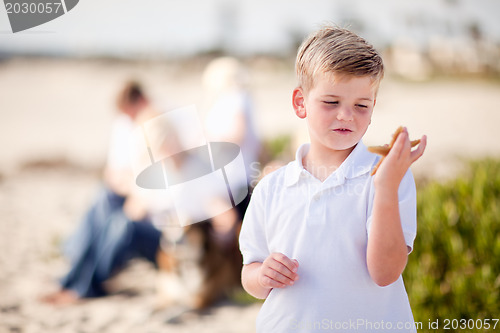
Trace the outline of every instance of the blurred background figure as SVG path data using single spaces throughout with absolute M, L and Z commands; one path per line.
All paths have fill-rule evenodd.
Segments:
M 249 181 L 255 178 L 255 163 L 259 161 L 260 144 L 254 123 L 254 108 L 251 96 L 248 90 L 248 74 L 246 68 L 236 58 L 228 57 L 222 57 L 214 60 L 209 63 L 204 71 L 202 80 L 205 91 L 208 107 L 205 119 L 206 132 L 207 138 L 211 141 L 233 142 L 240 146 L 246 166 Z
M 144 123 L 137 139 L 141 153 L 141 167 L 133 168 L 138 171 L 136 193 L 128 200 L 134 200 L 134 207 L 145 207 L 148 215 L 153 224 L 162 230 L 161 245 L 157 255 L 159 271 L 157 275 L 157 295 L 156 310 L 167 308 L 169 312 L 203 309 L 226 297 L 240 287 L 241 256 L 238 249 L 239 219 L 236 211 L 227 200 L 228 191 L 225 185 L 221 188 L 215 178 L 207 179 L 203 177 L 212 171 L 208 147 L 204 145 L 191 149 L 191 141 L 202 129 L 196 109 L 189 107 L 168 111 Z M 217 149 L 212 149 L 213 156 L 220 157 Z M 184 184 L 195 182 L 203 178 L 196 186 Z M 242 186 L 246 186 L 246 178 L 243 176 Z
M 178 304 L 197 309 L 208 307 L 241 287 L 240 276 L 242 261 L 238 246 L 238 235 L 250 195 L 249 193 L 244 200 L 231 209 L 218 209 L 227 203 L 221 198 L 214 197 L 211 206 L 217 210 L 225 212 L 212 217 L 208 220 L 193 224 L 183 229 L 183 234 L 172 240 L 172 230 L 165 230 L 159 257 L 160 276 L 164 282 L 160 286 L 160 300 L 163 306 Z M 246 170 L 246 176 L 239 185 L 239 191 L 251 192 L 250 186 L 259 173 L 259 163 L 260 143 L 254 126 L 252 101 L 247 86 L 247 73 L 243 65 L 236 58 L 224 57 L 211 61 L 203 71 L 202 82 L 204 99 L 204 127 L 207 142 L 229 142 L 237 144 L 241 150 Z
M 60 280 L 61 290 L 42 299 L 47 302 L 56 304 L 76 302 L 80 298 L 103 296 L 107 293 L 102 284 L 127 263 L 129 259 L 140 256 L 155 264 L 161 233 L 151 223 L 132 196 L 135 184 L 132 168 L 132 153 L 131 141 L 134 129 L 142 122 L 155 114 L 148 99 L 143 92 L 141 86 L 135 82 L 127 82 L 117 97 L 117 107 L 119 112 L 112 126 L 108 156 L 103 177 L 103 184 L 94 202 L 84 217 L 79 227 L 74 234 L 67 242 L 65 252 L 70 261 L 71 270 Z
M 248 82 L 248 72 L 241 62 L 232 57 L 220 57 L 210 62 L 205 69 L 202 76 L 206 104 L 205 126 L 207 139 L 211 141 L 230 142 L 237 144 L 241 149 L 246 169 L 248 183 L 240 186 L 249 187 L 256 178 L 259 172 L 259 156 L 261 147 L 254 123 L 254 109 L 252 100 L 247 86 Z M 237 206 L 238 219 L 242 219 L 248 203 L 249 195 L 245 200 Z M 226 220 L 230 218 L 230 213 L 220 217 L 220 220 Z M 218 223 L 217 217 L 213 223 L 222 225 L 229 222 Z

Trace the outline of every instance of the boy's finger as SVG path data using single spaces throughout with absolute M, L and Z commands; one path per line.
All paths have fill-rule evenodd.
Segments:
M 425 150 L 427 142 L 427 137 L 424 135 L 422 138 L 420 143 L 417 148 L 413 151 L 412 151 L 410 156 L 411 160 L 412 163 L 419 159 L 423 154 Z
M 272 269 L 267 270 L 264 274 L 272 280 L 281 283 L 285 285 L 293 285 L 295 281 L 298 276 L 295 278 L 288 277 L 277 271 Z
M 278 261 L 274 260 L 274 262 L 270 264 L 270 268 L 276 272 L 289 279 L 293 281 L 297 278 L 297 274 L 295 273 L 293 269 L 291 270 L 286 266 Z
M 286 286 L 287 286 L 287 284 L 277 281 L 268 276 L 264 276 L 262 279 L 262 283 L 265 287 L 272 288 L 282 288 Z
M 272 256 L 273 259 L 277 262 L 285 266 L 290 272 L 294 273 L 297 271 L 298 267 L 292 260 L 285 255 L 280 253 L 274 253 Z
M 406 146 L 410 147 L 409 139 L 407 129 L 406 131 L 406 127 L 398 136 L 393 146 L 389 152 L 388 157 L 392 155 L 392 156 L 396 156 L 398 158 L 405 148 L 407 148 Z

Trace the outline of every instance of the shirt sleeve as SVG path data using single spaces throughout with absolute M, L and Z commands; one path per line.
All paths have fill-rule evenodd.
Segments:
M 398 191 L 399 211 L 403 233 L 406 245 L 410 248 L 409 253 L 413 250 L 413 244 L 416 236 L 417 230 L 416 195 L 416 188 L 413 176 L 409 169 L 401 181 Z M 370 230 L 372 219 L 372 214 L 374 191 L 372 191 L 372 197 L 371 195 L 368 211 L 367 230 L 368 236 Z M 372 185 L 373 187 L 373 180 Z
M 241 251 L 243 258 L 243 264 L 246 265 L 255 262 L 263 262 L 269 255 L 265 225 L 265 211 L 266 193 L 264 185 L 262 181 L 254 188 L 250 202 L 245 214 L 239 238 L 240 251 Z

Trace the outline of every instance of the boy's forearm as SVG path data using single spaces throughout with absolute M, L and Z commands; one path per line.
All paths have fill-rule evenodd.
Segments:
M 261 262 L 255 262 L 250 264 L 243 266 L 242 273 L 242 285 L 245 290 L 251 295 L 259 299 L 265 299 L 269 294 L 272 288 L 266 288 L 261 285 L 258 280 L 258 272 L 262 264 Z
M 399 212 L 398 195 L 397 190 L 380 189 L 375 194 L 371 225 L 367 248 L 367 264 L 369 273 L 372 278 L 378 285 L 383 286 L 388 285 L 396 281 L 406 266 L 408 250 L 404 237 Z

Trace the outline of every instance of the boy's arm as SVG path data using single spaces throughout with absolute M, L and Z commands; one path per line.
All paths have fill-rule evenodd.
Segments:
M 374 180 L 375 192 L 372 213 L 372 220 L 367 248 L 367 264 L 369 273 L 374 282 L 381 286 L 389 285 L 397 280 L 406 266 L 408 251 L 404 237 L 400 218 L 398 192 L 399 186 L 410 165 L 418 159 L 423 154 L 426 144 L 426 136 L 422 137 L 422 141 L 416 150 L 412 151 L 408 134 L 406 127 L 398 137 L 393 147 L 378 170 Z
M 298 268 L 298 264 L 297 260 L 293 260 L 280 253 L 272 253 L 263 263 L 255 262 L 243 266 L 242 273 L 242 285 L 249 294 L 260 299 L 265 299 L 273 288 L 283 288 L 294 284 L 299 277 L 297 273 Z

